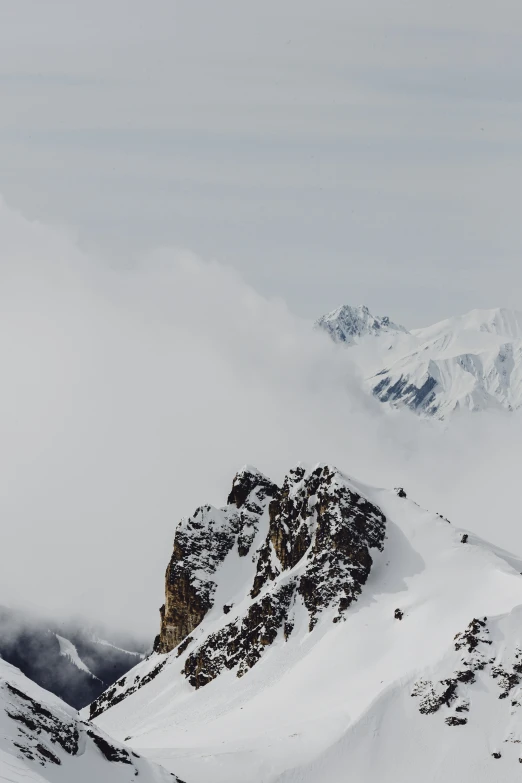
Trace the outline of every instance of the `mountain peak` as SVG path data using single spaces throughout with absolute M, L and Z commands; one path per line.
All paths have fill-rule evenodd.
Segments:
M 235 476 L 233 482 L 231 491 L 228 497 L 228 504 L 233 504 L 239 509 L 245 504 L 249 496 L 257 489 L 264 488 L 265 494 L 271 494 L 273 485 L 271 481 L 256 468 L 250 465 L 245 465 Z
M 520 640 L 522 593 L 522 562 L 418 506 L 404 490 L 388 491 L 358 484 L 327 464 L 309 469 L 299 466 L 288 472 L 281 484 L 270 483 L 273 494 L 261 498 L 263 487 L 253 488 L 243 504 L 200 510 L 177 527 L 172 562 L 181 597 L 188 584 L 207 607 L 189 630 L 180 615 L 178 633 L 165 636 L 164 654 L 154 653 L 92 703 L 89 713 L 96 723 L 119 739 L 149 750 L 152 758 L 168 759 L 185 780 L 270 783 L 345 781 L 348 767 L 354 780 L 369 783 L 389 779 L 389 768 L 400 781 L 436 780 L 428 771 L 437 769 L 437 780 L 515 783 L 519 779 L 522 738 L 522 648 Z M 253 536 L 249 546 L 238 543 L 248 530 Z
M 343 305 L 318 319 L 315 323 L 316 328 L 322 329 L 327 332 L 334 341 L 350 345 L 355 343 L 361 338 L 367 335 L 378 336 L 384 333 L 407 333 L 406 329 L 390 320 L 389 316 L 375 316 L 371 313 L 366 305 L 353 306 Z
M 189 653 L 184 662 L 183 675 L 194 688 L 200 689 L 229 669 L 241 677 L 256 665 L 279 636 L 289 639 L 299 619 L 311 632 L 322 617 L 336 624 L 343 620 L 350 605 L 357 600 L 369 576 L 373 562 L 372 553 L 382 551 L 387 521 L 378 507 L 370 502 L 339 470 L 320 463 L 311 470 L 299 465 L 288 472 L 280 487 L 252 468 L 236 475 L 228 505 L 220 509 L 207 506 L 199 507 L 191 518 L 181 520 L 176 530 L 173 553 L 167 570 L 165 604 L 161 609 L 161 631 L 154 648 L 160 653 L 170 653 L 178 647 L 176 657 Z M 123 678 L 91 705 L 91 717 L 96 717 L 149 682 L 134 677 L 128 681 Z M 155 677 L 164 665 L 164 658 L 153 671 Z

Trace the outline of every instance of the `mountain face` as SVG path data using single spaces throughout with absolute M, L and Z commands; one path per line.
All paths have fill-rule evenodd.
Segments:
M 61 623 L 37 619 L 21 611 L 0 606 L 0 658 L 17 667 L 28 677 L 46 689 L 57 695 L 77 710 L 88 704 L 144 657 L 145 650 L 135 642 L 129 642 L 141 648 L 134 650 L 125 650 L 121 645 L 130 641 L 117 639 L 111 642 L 101 638 L 96 632 L 83 628 L 76 622 Z
M 237 473 L 226 505 L 219 509 L 205 505 L 177 525 L 172 556 L 166 574 L 166 597 L 155 651 L 93 702 L 88 712 L 97 725 L 193 783 L 345 782 L 348 776 L 359 783 L 377 783 L 383 780 L 488 783 L 519 780 L 522 765 L 522 562 L 415 504 L 403 489 L 388 492 L 363 485 L 322 464 L 312 470 L 297 466 L 278 485 L 251 467 Z
M 182 782 L 173 775 L 150 762 L 107 736 L 93 725 L 81 720 L 75 711 L 51 693 L 45 691 L 5 661 L 0 660 L 0 780 L 16 783 L 62 782 L 89 783 L 129 783 L 139 777 L 145 783 Z
M 196 690 L 206 685 L 226 670 L 235 670 L 239 678 L 258 663 L 281 632 L 286 639 L 293 633 L 298 603 L 307 611 L 309 631 L 313 630 L 323 612 L 329 609 L 336 624 L 359 594 L 370 573 L 372 562 L 371 550 L 382 548 L 386 522 L 380 511 L 357 492 L 338 472 L 323 465 L 310 472 L 299 466 L 289 472 L 280 488 L 253 468 L 245 468 L 236 475 L 227 504 L 222 510 L 207 506 L 198 508 L 192 517 L 182 520 L 176 531 L 173 554 L 166 572 L 166 603 L 161 609 L 161 631 L 155 642 L 155 651 L 166 654 L 178 646 L 178 654 L 185 653 L 183 675 Z M 140 675 L 124 677 L 90 705 L 90 717 L 95 718 L 111 706 L 142 687 L 160 672 L 166 661 L 154 658 L 155 668 L 147 670 L 144 683 Z M 217 618 L 217 622 L 200 625 L 207 616 Z M 235 608 L 238 604 L 244 608 L 240 614 Z
M 522 406 L 522 313 L 502 309 L 486 310 L 475 310 L 463 316 L 448 319 L 430 327 L 408 331 L 387 321 L 387 329 L 371 329 L 366 326 L 373 318 L 366 308 L 357 308 L 357 312 L 363 310 L 367 313 L 363 321 L 351 318 L 348 339 L 343 339 L 346 329 L 345 310 L 352 312 L 354 308 L 341 308 L 318 320 L 315 326 L 325 331 L 333 339 L 351 347 L 351 356 L 364 378 L 367 388 L 382 401 L 396 407 L 405 406 L 422 415 L 443 418 L 460 409 L 478 411 L 490 408 L 512 410 Z

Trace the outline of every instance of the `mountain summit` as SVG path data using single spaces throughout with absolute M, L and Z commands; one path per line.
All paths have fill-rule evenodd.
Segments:
M 207 505 L 198 508 L 192 517 L 181 521 L 176 530 L 173 553 L 166 573 L 165 586 L 166 602 L 161 608 L 161 631 L 154 644 L 158 653 L 185 652 L 183 675 L 196 690 L 206 685 L 226 670 L 234 670 L 239 678 L 259 662 L 281 632 L 287 640 L 293 632 L 299 605 L 301 623 L 306 613 L 310 633 L 326 611 L 337 624 L 360 593 L 369 575 L 373 561 L 371 551 L 382 549 L 385 532 L 385 519 L 380 510 L 361 495 L 346 477 L 326 466 L 319 466 L 311 472 L 299 465 L 288 473 L 280 488 L 254 468 L 244 468 L 235 476 L 227 506 L 217 509 Z M 144 684 L 132 672 L 130 679 L 123 677 L 91 705 L 90 716 L 95 717 L 123 698 L 136 691 Z
M 327 332 L 334 341 L 348 345 L 353 345 L 362 337 L 369 335 L 378 336 L 389 333 L 408 333 L 405 328 L 392 322 L 387 316 L 373 316 L 365 305 L 355 307 L 344 305 L 316 320 L 315 327 Z
M 402 488 L 390 492 L 363 485 L 325 464 L 309 470 L 299 464 L 278 484 L 251 467 L 237 473 L 226 505 L 221 508 L 204 505 L 178 524 L 165 582 L 165 599 L 156 651 L 91 704 L 90 717 L 105 730 L 194 783 L 291 783 L 345 783 L 347 774 L 359 783 L 400 780 L 404 783 L 455 781 L 482 783 L 519 780 L 522 760 L 522 638 L 520 634 L 522 595 L 521 561 L 416 505 Z

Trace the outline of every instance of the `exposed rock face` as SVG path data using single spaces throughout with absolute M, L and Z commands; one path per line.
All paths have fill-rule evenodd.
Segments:
M 299 467 L 289 472 L 276 496 L 269 505 L 269 529 L 267 538 L 259 555 L 257 572 L 251 594 L 255 598 L 267 584 L 285 571 L 291 570 L 301 561 L 306 563 L 296 587 L 310 615 L 310 629 L 314 626 L 317 613 L 322 609 L 335 603 L 341 614 L 359 594 L 368 576 L 372 563 L 369 548 L 381 549 L 384 538 L 384 517 L 372 504 L 335 479 L 339 474 L 326 466 L 317 469 L 307 475 L 304 469 Z
M 257 532 L 267 499 L 273 496 L 277 489 L 266 477 L 254 470 L 245 469 L 235 476 L 227 507 L 219 510 L 209 505 L 199 507 L 191 518 L 182 520 L 176 529 L 173 553 L 166 572 L 165 585 L 166 603 L 160 610 L 161 622 L 160 633 L 155 643 L 155 650 L 164 653 L 173 649 L 199 625 L 213 604 L 213 599 L 216 588 L 215 574 L 233 547 L 237 546 L 238 553 L 242 558 L 247 555 Z
M 439 711 L 442 706 L 451 707 L 456 702 L 455 712 L 469 711 L 469 703 L 466 698 L 458 700 L 460 693 L 459 689 L 461 685 L 466 685 L 475 682 L 475 673 L 484 669 L 488 663 L 483 647 L 493 644 L 489 638 L 489 631 L 485 620 L 473 619 L 464 632 L 457 634 L 454 641 L 455 652 L 463 651 L 458 666 L 451 676 L 435 683 L 430 680 L 419 680 L 414 687 L 412 696 L 419 698 L 419 713 L 424 714 L 431 714 Z M 447 718 L 445 722 L 449 725 L 461 725 Z
M 57 765 L 61 765 L 61 760 L 48 746 L 58 745 L 67 753 L 71 755 L 77 755 L 79 747 L 79 732 L 77 722 L 63 715 L 58 716 L 14 686 L 6 682 L 1 685 L 5 689 L 8 705 L 6 712 L 7 716 L 14 722 L 19 725 L 19 739 L 26 742 L 19 741 L 16 746 L 24 757 L 31 760 L 36 760 L 43 764 L 49 762 Z
M 203 687 L 225 670 L 234 670 L 239 678 L 257 664 L 266 649 L 278 639 L 284 644 L 292 635 L 297 611 L 308 617 L 308 628 L 312 632 L 323 613 L 328 612 L 328 622 L 338 622 L 360 594 L 372 567 L 371 549 L 383 550 L 387 522 L 382 512 L 359 492 L 347 478 L 334 469 L 321 465 L 310 472 L 299 466 L 289 471 L 280 488 L 253 468 L 245 468 L 235 476 L 226 507 L 219 509 L 209 506 L 199 507 L 192 517 L 181 521 L 176 529 L 173 554 L 166 574 L 166 601 L 161 610 L 161 630 L 155 644 L 155 653 L 167 653 L 177 648 L 174 656 L 162 658 L 144 675 L 125 676 L 90 705 L 90 717 L 95 718 L 136 691 L 179 658 L 182 672 L 195 689 Z
M 408 378 L 402 376 L 394 382 L 386 375 L 387 370 L 378 373 L 377 377 L 381 375 L 385 376 L 378 381 L 373 388 L 373 393 L 383 402 L 390 402 L 395 403 L 399 402 L 414 411 L 422 412 L 431 415 L 436 415 L 438 410 L 435 391 L 437 386 L 437 380 L 429 374 L 420 386 L 415 385 L 415 383 L 410 382 Z
M 295 594 L 295 582 L 292 581 L 252 604 L 243 620 L 238 619 L 207 638 L 204 643 L 188 656 L 183 671 L 195 689 L 205 685 L 217 676 L 224 668 L 231 669 L 238 667 L 236 676 L 241 677 L 258 662 L 265 647 L 273 643 L 288 614 L 289 609 Z
M 264 649 L 274 641 L 281 629 L 285 638 L 290 635 L 293 625 L 293 608 L 298 597 L 308 610 L 310 631 L 322 610 L 331 607 L 334 611 L 333 620 L 337 622 L 361 590 L 368 577 L 372 563 L 370 548 L 382 549 L 385 532 L 385 518 L 377 508 L 355 491 L 337 471 L 325 465 L 307 473 L 301 466 L 290 471 L 279 488 L 254 469 L 245 469 L 236 475 L 226 508 L 218 509 L 207 506 L 198 509 L 192 518 L 182 521 L 176 531 L 173 554 L 166 575 L 166 602 L 161 611 L 161 632 L 155 648 L 159 652 L 168 652 L 182 642 L 201 622 L 212 606 L 221 568 L 228 554 L 235 548 L 239 557 L 251 556 L 256 569 L 247 597 L 253 599 L 243 616 L 235 618 L 194 647 L 185 661 L 184 673 L 195 688 L 201 687 L 227 668 L 237 668 L 238 677 L 257 662 Z M 264 532 L 257 549 L 251 553 L 254 540 Z

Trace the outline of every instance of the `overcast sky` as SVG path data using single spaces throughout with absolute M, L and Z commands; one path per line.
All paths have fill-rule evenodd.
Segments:
M 502 305 L 522 309 L 521 194 L 522 9 L 517 2 L 350 0 L 104 0 L 0 0 L 0 357 L 0 602 L 23 602 L 49 613 L 78 612 L 154 636 L 176 521 L 203 503 L 224 503 L 235 471 L 248 462 L 277 479 L 298 462 L 329 462 L 357 478 L 381 486 L 405 485 L 416 500 L 508 548 L 522 552 L 518 474 L 522 417 L 494 414 L 459 418 L 448 431 L 404 411 L 391 416 L 361 389 L 346 352 L 312 330 L 309 320 L 342 303 L 362 303 L 411 327 L 477 307 Z
M 517 0 L 440 0 L 436 3 L 419 0 L 262 0 L 103 0 L 0 0 L 0 189 L 9 205 L 27 215 L 77 229 L 82 246 L 126 266 L 159 244 L 190 249 L 204 259 L 232 265 L 262 295 L 283 297 L 295 313 L 310 319 L 342 303 L 363 303 L 412 327 L 476 307 L 503 306 L 522 308 L 522 136 L 522 8 Z

